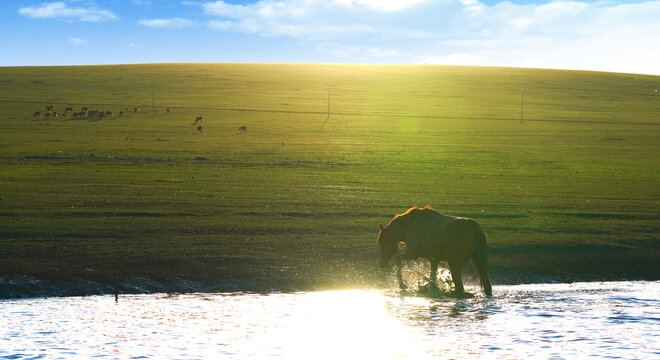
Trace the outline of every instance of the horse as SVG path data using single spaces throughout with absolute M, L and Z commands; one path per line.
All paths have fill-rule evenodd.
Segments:
M 199 133 L 203 133 L 203 129 L 201 125 L 200 125 L 198 126 L 197 127 L 197 132 Z
M 414 206 L 402 214 L 395 215 L 384 228 L 381 224 L 377 240 L 379 248 L 379 263 L 380 267 L 386 267 L 391 257 L 397 252 L 399 243 L 405 243 L 407 248 L 406 253 L 396 259 L 398 267 L 397 273 L 400 286 L 403 290 L 400 260 L 407 259 L 428 258 L 431 263 L 430 285 L 435 285 L 436 274 L 439 261 L 444 261 L 448 263 L 454 286 L 455 293 L 459 295 L 465 294 L 461 275 L 464 265 L 471 259 L 478 273 L 483 291 L 486 296 L 492 296 L 492 287 L 488 277 L 488 257 L 486 235 L 480 225 L 472 219 L 445 215 L 434 210 L 429 206 L 422 208 Z
M 203 123 L 204 118 L 203 116 L 199 116 L 195 119 L 194 124 Z
M 240 126 L 239 128 L 238 126 L 238 131 L 241 132 L 246 133 L 247 129 L 247 127 L 245 126 Z

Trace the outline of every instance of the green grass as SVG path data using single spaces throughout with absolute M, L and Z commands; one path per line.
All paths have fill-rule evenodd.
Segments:
M 219 280 L 285 276 L 318 282 L 357 281 L 375 265 L 377 226 L 413 205 L 430 205 L 440 212 L 476 218 L 488 232 L 493 273 L 508 267 L 572 279 L 659 278 L 660 182 L 660 104 L 659 76 L 527 69 L 425 66 L 248 64 L 159 64 L 67 67 L 0 67 L 0 275 L 23 274 L 54 280 L 88 279 L 108 283 L 133 277 Z M 67 106 L 114 111 L 115 117 L 101 120 L 37 119 L 31 115 L 51 102 L 60 113 Z M 198 134 L 192 124 L 197 115 L 205 115 L 204 134 Z M 120 109 L 141 107 L 143 112 L 117 116 Z M 153 81 L 159 114 L 151 113 Z M 521 124 L 521 88 L 524 92 L 524 118 Z M 237 132 L 240 125 L 247 125 L 247 134 Z M 328 89 L 331 115 L 327 120 Z

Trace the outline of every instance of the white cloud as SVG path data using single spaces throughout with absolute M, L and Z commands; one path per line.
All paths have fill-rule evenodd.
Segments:
M 425 64 L 448 65 L 471 65 L 475 66 L 484 65 L 489 65 L 486 57 L 479 55 L 475 54 L 463 53 L 454 53 L 446 55 L 437 55 L 425 56 L 420 63 Z
M 331 62 L 351 62 L 358 58 L 362 61 L 401 61 L 454 64 L 541 67 L 651 73 L 659 75 L 660 41 L 660 0 L 623 4 L 606 0 L 593 2 L 560 0 L 539 4 L 515 4 L 507 0 L 491 6 L 476 0 L 262 0 L 248 5 L 234 5 L 219 1 L 199 4 L 204 13 L 217 19 L 207 22 L 210 28 L 220 31 L 250 33 L 265 37 L 281 37 L 311 44 L 317 53 L 328 55 Z
M 87 40 L 79 38 L 71 38 L 70 37 L 69 42 L 76 45 L 80 45 L 87 44 L 88 42 Z
M 108 10 L 77 7 L 69 7 L 65 2 L 53 2 L 49 3 L 43 3 L 39 6 L 31 7 L 23 7 L 18 10 L 18 13 L 32 18 L 39 18 L 43 19 L 56 18 L 66 19 L 76 21 L 99 22 L 103 21 L 114 20 L 118 18 L 114 13 Z
M 133 48 L 143 48 L 143 45 L 134 43 L 130 43 L 126 46 Z
M 172 18 L 170 19 L 157 19 L 145 20 L 147 19 L 139 20 L 137 23 L 144 26 L 158 28 L 169 28 L 178 29 L 187 27 L 191 26 L 195 23 L 189 19 L 181 18 Z
M 334 0 L 335 3 L 341 5 L 348 7 L 355 7 L 359 6 L 368 7 L 381 11 L 397 11 L 416 6 L 418 4 L 428 2 L 428 0 Z
M 208 26 L 212 29 L 217 30 L 231 30 L 236 27 L 236 23 L 229 21 L 224 21 L 212 20 L 208 22 Z

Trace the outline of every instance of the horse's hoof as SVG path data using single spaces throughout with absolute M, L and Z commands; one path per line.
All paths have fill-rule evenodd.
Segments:
M 467 292 L 458 292 L 454 291 L 450 293 L 450 295 L 452 298 L 461 299 L 473 298 L 475 296 L 471 293 Z
M 437 285 L 437 284 L 431 282 L 428 286 L 428 296 L 431 297 L 438 297 L 442 295 L 442 293 Z

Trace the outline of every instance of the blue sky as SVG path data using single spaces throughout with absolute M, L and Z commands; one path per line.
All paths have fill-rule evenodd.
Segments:
M 57 1 L 1 0 L 0 40 L 4 43 L 0 55 L 0 65 L 68 65 L 169 62 L 293 62 L 480 65 L 572 69 L 640 73 L 660 75 L 660 1 L 609 0 L 605 1 L 459 0 L 265 0 L 259 1 L 105 0 L 65 0 Z

